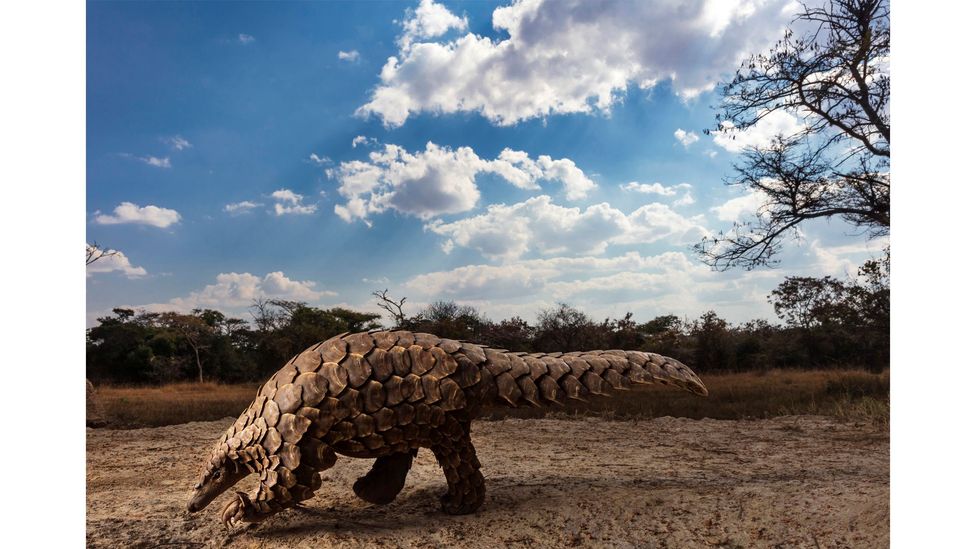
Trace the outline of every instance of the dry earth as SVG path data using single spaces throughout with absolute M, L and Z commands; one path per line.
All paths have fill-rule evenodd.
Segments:
M 219 512 L 230 496 L 225 494 L 201 513 L 189 516 L 184 507 L 204 456 L 231 420 L 132 430 L 87 430 L 87 540 L 91 547 L 550 547 L 579 546 L 622 547 L 887 547 L 889 542 L 889 440 L 887 430 L 815 416 L 795 416 L 768 420 L 728 421 L 663 418 L 637 421 L 567 420 L 510 420 L 475 423 L 473 435 L 489 488 L 486 503 L 476 514 L 458 517 L 441 514 L 437 498 L 446 485 L 431 452 L 422 450 L 398 500 L 386 507 L 375 507 L 355 498 L 350 485 L 371 466 L 368 460 L 341 458 L 336 467 L 323 473 L 323 487 L 304 509 L 289 510 L 261 524 L 227 531 L 219 524 Z M 245 480 L 240 487 L 250 490 L 254 482 Z

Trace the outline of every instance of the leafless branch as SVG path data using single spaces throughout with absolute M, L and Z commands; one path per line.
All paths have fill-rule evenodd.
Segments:
M 405 314 L 403 311 L 403 306 L 407 298 L 403 297 L 398 300 L 388 296 L 388 288 L 381 291 L 378 290 L 371 293 L 373 296 L 380 300 L 376 304 L 390 315 L 396 326 L 402 326 L 405 321 Z
M 86 266 L 90 265 L 101 259 L 117 255 L 119 252 L 115 250 L 101 248 L 97 242 L 86 244 Z

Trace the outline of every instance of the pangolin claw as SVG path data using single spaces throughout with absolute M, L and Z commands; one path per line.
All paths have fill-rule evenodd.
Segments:
M 237 522 L 247 521 L 247 512 L 251 505 L 249 500 L 245 493 L 241 492 L 236 492 L 237 497 L 229 502 L 222 512 L 221 519 L 225 527 L 233 527 Z

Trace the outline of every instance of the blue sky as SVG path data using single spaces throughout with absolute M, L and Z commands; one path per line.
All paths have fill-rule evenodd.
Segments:
M 846 276 L 885 243 L 866 239 L 838 221 L 807 226 L 800 242 L 787 244 L 777 270 L 713 272 L 695 258 L 690 244 L 755 212 L 756 197 L 723 184 L 743 144 L 761 144 L 777 132 L 799 127 L 803 120 L 785 114 L 730 141 L 701 134 L 714 121 L 715 83 L 730 75 L 747 52 L 763 49 L 780 36 L 795 6 L 783 1 L 670 2 L 425 2 L 243 3 L 89 3 L 87 19 L 87 238 L 122 254 L 90 266 L 87 279 L 88 323 L 119 305 L 157 310 L 209 307 L 247 318 L 247 306 L 256 297 L 297 299 L 321 306 L 342 305 L 378 313 L 369 292 L 384 288 L 407 298 L 412 311 L 437 298 L 473 304 L 495 319 L 518 315 L 532 320 L 539 309 L 563 300 L 599 317 L 633 311 L 641 321 L 667 312 L 692 317 L 712 308 L 733 321 L 774 317 L 765 295 L 787 274 Z

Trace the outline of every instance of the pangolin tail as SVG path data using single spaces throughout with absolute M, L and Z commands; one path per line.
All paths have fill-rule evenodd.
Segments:
M 567 399 L 583 400 L 589 395 L 608 395 L 614 390 L 628 389 L 630 385 L 658 383 L 676 386 L 698 395 L 707 396 L 708 391 L 697 375 L 688 367 L 677 360 L 654 353 L 615 350 L 560 353 L 517 353 L 483 347 L 484 360 L 480 362 L 482 375 L 490 376 L 497 391 L 497 399 L 512 406 L 527 405 L 540 406 L 546 403 L 565 403 Z

